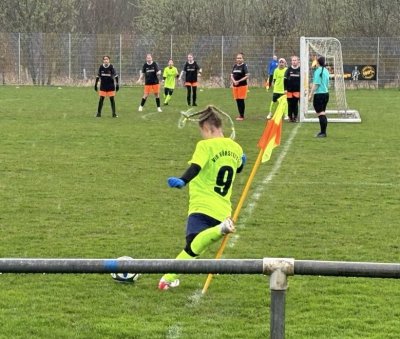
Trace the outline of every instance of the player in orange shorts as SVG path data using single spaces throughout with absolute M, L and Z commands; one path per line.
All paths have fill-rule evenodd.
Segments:
M 159 80 L 158 76 L 161 75 L 161 71 L 157 63 L 153 61 L 151 54 L 146 54 L 146 62 L 143 66 L 140 76 L 137 83 L 140 83 L 144 77 L 145 81 L 144 92 L 138 111 L 142 111 L 146 101 L 150 93 L 154 93 L 158 112 L 162 112 L 160 105 L 160 99 L 159 95 L 160 89 Z
M 291 65 L 286 71 L 284 78 L 284 89 L 287 96 L 288 110 L 288 115 L 291 122 L 297 122 L 298 116 L 298 110 L 299 110 L 298 106 L 300 98 L 300 74 L 299 58 L 296 56 L 291 56 Z
M 97 75 L 94 88 L 97 93 L 98 89 L 98 83 L 100 79 L 100 86 L 99 97 L 100 95 L 96 117 L 101 117 L 101 113 L 105 97 L 109 97 L 111 105 L 112 113 L 112 117 L 114 118 L 118 117 L 116 113 L 115 106 L 115 99 L 114 101 L 115 92 L 119 90 L 118 76 L 112 64 L 110 64 L 110 56 L 103 56 L 103 64 L 99 68 L 98 75 Z
M 231 79 L 233 92 L 233 96 L 236 101 L 238 109 L 239 115 L 236 119 L 238 121 L 243 121 L 245 113 L 245 100 L 247 96 L 248 87 L 247 80 L 249 76 L 247 65 L 244 62 L 244 53 L 238 53 L 236 57 L 236 63 L 233 67 L 231 75 Z

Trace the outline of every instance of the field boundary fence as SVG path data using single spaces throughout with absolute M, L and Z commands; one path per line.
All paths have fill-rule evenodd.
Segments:
M 155 273 L 159 274 L 171 272 L 191 274 L 262 274 L 270 276 L 269 282 L 270 294 L 270 339 L 283 339 L 285 335 L 285 315 L 286 293 L 288 286 L 288 276 L 301 275 L 335 276 L 350 277 L 387 278 L 400 279 L 400 263 L 345 262 L 337 261 L 297 260 L 291 258 L 236 259 L 210 259 L 188 260 L 164 259 L 68 259 L 0 258 L 0 272 L 5 273 L 115 273 L 125 272 L 146 273 Z
M 176 66 L 181 70 L 188 54 L 192 52 L 203 69 L 201 87 L 229 87 L 231 70 L 238 52 L 243 52 L 250 71 L 250 86 L 263 86 L 266 76 L 266 67 L 273 54 L 288 59 L 293 55 L 300 55 L 300 37 L 252 36 L 185 36 L 181 35 L 159 36 L 143 36 L 132 34 L 111 35 L 101 34 L 43 33 L 0 33 L 0 59 L 2 66 L 0 72 L 0 81 L 4 85 L 88 86 L 93 84 L 103 55 L 109 55 L 120 76 L 122 85 L 133 85 L 138 78 L 147 53 L 151 53 L 161 68 L 166 66 L 169 58 L 173 58 Z M 337 37 L 342 44 L 343 64 L 348 67 L 356 65 L 373 65 L 375 72 L 373 80 L 346 81 L 346 88 L 400 88 L 400 37 Z

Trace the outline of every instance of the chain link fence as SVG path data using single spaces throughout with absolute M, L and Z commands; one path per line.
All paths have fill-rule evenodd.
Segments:
M 99 35 L 37 33 L 33 34 L 17 33 L 0 33 L 0 59 L 1 63 L 0 80 L 3 84 L 73 86 L 84 86 L 93 84 L 103 55 L 109 55 L 120 76 L 122 85 L 133 85 L 138 78 L 147 53 L 151 53 L 161 68 L 166 66 L 169 58 L 173 58 L 175 65 L 181 71 L 188 53 L 193 53 L 197 61 L 203 69 L 202 87 L 228 87 L 230 83 L 230 74 L 237 52 L 243 52 L 251 75 L 250 86 L 260 86 L 264 85 L 266 67 L 273 54 L 289 59 L 291 55 L 299 55 L 300 37 L 249 36 L 165 36 L 161 37 L 129 35 Z M 400 38 L 359 38 L 339 37 L 342 47 L 344 65 L 375 65 L 376 75 L 373 81 L 346 81 L 346 87 L 389 88 L 400 87 Z

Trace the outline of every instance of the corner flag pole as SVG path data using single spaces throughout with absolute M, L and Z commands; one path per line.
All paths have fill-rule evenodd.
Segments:
M 264 149 L 260 149 L 258 156 L 247 181 L 240 198 L 237 206 L 235 210 L 232 218 L 235 224 L 237 220 L 242 207 L 247 196 L 252 182 L 259 167 L 264 153 Z M 226 234 L 224 237 L 222 242 L 217 252 L 215 259 L 220 259 L 222 255 L 227 243 L 229 239 L 230 234 Z M 202 294 L 206 293 L 211 282 L 214 274 L 209 273 L 206 281 L 202 290 Z

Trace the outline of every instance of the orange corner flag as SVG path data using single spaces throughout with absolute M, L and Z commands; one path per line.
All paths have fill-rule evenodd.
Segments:
M 278 106 L 272 118 L 268 122 L 258 143 L 259 147 L 264 150 L 262 162 L 266 162 L 270 159 L 273 149 L 280 144 L 282 127 L 282 120 L 283 116 L 287 111 L 287 96 L 283 94 L 278 100 Z

